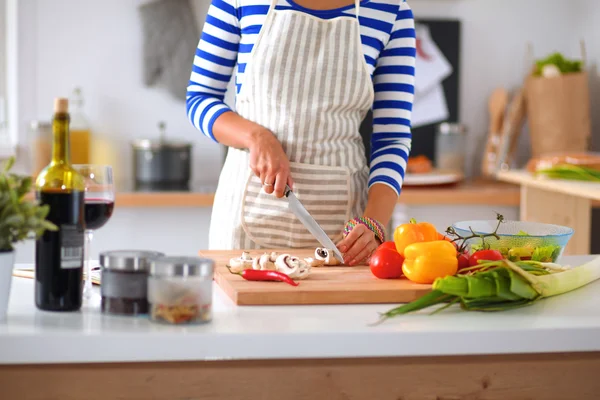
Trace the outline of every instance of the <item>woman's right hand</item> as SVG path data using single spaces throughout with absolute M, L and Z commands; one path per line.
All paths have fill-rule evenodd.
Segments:
M 264 129 L 254 135 L 253 139 L 249 147 L 250 153 L 250 167 L 263 184 L 264 191 L 268 194 L 274 193 L 276 197 L 280 198 L 284 196 L 286 184 L 292 187 L 293 183 L 290 173 L 290 164 L 281 144 L 275 136 L 275 135 L 266 129 Z

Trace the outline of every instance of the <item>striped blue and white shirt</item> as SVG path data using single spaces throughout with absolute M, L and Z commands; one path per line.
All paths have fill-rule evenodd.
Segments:
M 411 115 L 414 96 L 414 85 L 416 50 L 415 26 L 412 11 L 405 0 L 361 0 L 359 20 L 363 53 L 373 80 L 375 95 L 373 106 L 373 134 L 371 140 L 371 167 L 369 187 L 378 182 L 390 186 L 399 194 L 401 189 L 411 145 Z M 218 116 L 231 109 L 223 102 L 227 87 L 236 66 L 236 92 L 239 93 L 252 49 L 269 10 L 270 0 L 212 0 L 196 53 L 187 94 L 187 113 L 192 124 L 204 134 L 214 140 L 213 125 Z M 333 10 L 309 10 L 297 4 L 292 0 L 279 0 L 276 10 L 290 9 L 308 13 L 319 18 L 328 19 L 344 16 L 355 17 L 355 6 L 351 5 Z

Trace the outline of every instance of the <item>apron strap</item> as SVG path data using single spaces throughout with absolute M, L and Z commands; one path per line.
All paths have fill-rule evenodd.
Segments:
M 357 20 L 358 22 L 359 16 L 360 4 L 361 0 L 355 0 L 355 11 Z
M 278 2 L 278 0 L 272 0 L 271 3 L 270 10 L 272 9 L 276 9 L 275 8 Z

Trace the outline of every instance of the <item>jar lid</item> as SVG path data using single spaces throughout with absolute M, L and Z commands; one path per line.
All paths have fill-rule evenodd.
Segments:
M 34 120 L 30 122 L 30 128 L 33 130 L 44 129 L 51 130 L 52 128 L 52 124 L 51 122 Z
M 102 252 L 99 257 L 100 265 L 105 269 L 127 271 L 148 271 L 150 267 L 150 261 L 153 259 L 164 256 L 163 253 L 151 251 L 125 250 L 120 250 L 116 251 Z
M 450 123 L 446 122 L 438 125 L 438 133 L 444 135 L 461 134 L 465 134 L 466 132 L 466 128 L 464 125 L 457 123 Z
M 194 257 L 162 257 L 152 260 L 150 268 L 150 276 L 170 277 L 172 276 L 179 277 L 197 276 L 202 277 L 212 276 L 214 269 L 214 261 L 209 259 Z

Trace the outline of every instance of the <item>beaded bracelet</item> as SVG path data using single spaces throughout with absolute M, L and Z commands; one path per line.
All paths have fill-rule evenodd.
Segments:
M 385 242 L 385 231 L 382 225 L 376 220 L 372 218 L 366 217 L 361 217 L 357 218 L 354 218 L 346 223 L 344 230 L 344 235 L 347 236 L 353 228 L 359 225 L 364 225 L 374 233 L 376 237 L 381 243 Z

